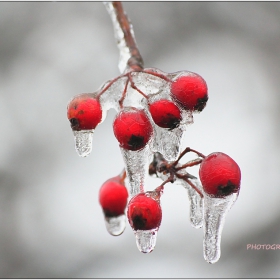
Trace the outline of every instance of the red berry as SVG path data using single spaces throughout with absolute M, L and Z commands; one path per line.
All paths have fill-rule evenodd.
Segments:
M 126 108 L 119 112 L 114 121 L 113 126 L 114 133 L 121 147 L 125 149 L 134 151 L 142 149 L 147 143 L 150 140 L 153 130 L 152 126 L 147 116 L 143 110 L 132 107 Z
M 120 215 L 124 214 L 125 209 L 127 204 L 128 194 L 128 192 L 122 181 L 121 181 L 119 176 L 117 176 L 106 181 L 101 187 L 99 193 L 99 202 L 101 205 L 104 213 L 106 217 L 116 217 Z
M 208 92 L 207 85 L 203 78 L 195 73 L 191 73 L 190 75 L 186 76 L 181 76 L 171 83 L 170 92 L 171 90 L 171 96 L 185 108 L 185 109 L 199 112 L 203 110 L 206 105 L 208 98 Z
M 71 128 L 76 131 L 85 130 L 89 130 L 94 129 L 101 122 L 102 118 L 102 109 L 100 103 L 93 97 L 89 94 L 82 94 L 73 98 L 70 102 L 67 109 L 67 116 L 71 124 Z
M 160 226 L 162 218 L 162 212 L 160 204 L 156 200 L 144 193 L 140 193 L 132 198 L 129 203 L 128 208 L 127 215 L 129 222 L 131 226 L 134 230 L 149 230 L 157 228 Z
M 200 178 L 203 188 L 206 193 L 215 197 L 224 197 L 233 193 L 239 192 L 241 179 L 241 173 L 240 169 L 238 165 L 232 158 L 225 154 L 220 152 L 216 152 L 209 155 L 205 157 L 200 166 L 199 174 Z
M 154 121 L 157 125 L 163 128 L 168 128 L 171 130 L 179 126 L 180 121 L 182 120 L 181 113 L 178 107 L 172 102 L 168 100 L 163 99 L 154 102 L 149 105 L 149 110 Z

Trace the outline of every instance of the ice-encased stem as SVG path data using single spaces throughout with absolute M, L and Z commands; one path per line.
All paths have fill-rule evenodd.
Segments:
M 91 153 L 92 149 L 92 142 L 93 134 L 94 130 L 92 129 L 93 130 L 89 130 L 73 131 L 73 132 L 75 144 L 75 148 L 79 156 L 84 157 L 88 156 Z
M 121 2 L 103 2 L 111 18 L 113 25 L 116 40 L 118 48 L 120 53 L 119 64 L 118 66 L 121 73 L 125 72 L 126 69 L 130 68 L 139 69 L 143 69 L 143 60 L 137 47 L 135 38 L 134 33 L 133 27 L 123 10 Z
M 237 197 L 237 194 L 233 194 L 223 198 L 214 198 L 204 194 L 204 217 L 203 228 L 204 232 L 203 239 L 203 251 L 205 260 L 210 263 L 214 263 L 218 261 L 220 257 L 221 237 L 226 215 L 234 203 Z

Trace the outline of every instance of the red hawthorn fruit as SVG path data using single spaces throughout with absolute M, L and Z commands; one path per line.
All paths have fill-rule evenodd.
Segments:
M 188 110 L 199 112 L 203 110 L 206 105 L 208 98 L 208 92 L 207 85 L 203 78 L 197 74 L 193 73 L 186 76 L 181 76 L 171 83 L 170 92 L 171 90 L 171 95 L 178 103 L 182 105 L 182 107 Z
M 100 104 L 98 100 L 93 97 L 89 94 L 82 94 L 73 98 L 69 103 L 67 109 L 67 116 L 71 124 L 71 128 L 76 131 L 85 130 L 90 130 L 95 129 L 97 125 L 101 122 L 102 118 L 102 109 Z
M 101 187 L 99 193 L 99 202 L 103 210 L 105 216 L 108 217 L 116 217 L 121 215 L 124 214 L 127 203 L 128 196 L 128 192 L 121 179 L 118 175 L 106 181 Z
M 179 126 L 180 122 L 182 119 L 180 110 L 173 102 L 168 100 L 163 99 L 154 102 L 149 105 L 149 110 L 154 121 L 156 125 L 157 125 L 163 128 L 168 128 L 171 130 Z
M 220 152 L 211 153 L 211 154 L 204 158 L 200 166 L 199 175 L 204 191 L 208 194 L 214 197 L 224 197 L 229 195 L 233 193 L 238 193 L 240 189 L 241 175 L 240 169 L 238 165 L 232 158 L 225 154 Z
M 144 193 L 140 193 L 131 199 L 128 205 L 127 215 L 129 222 L 131 226 L 134 230 L 149 230 L 157 228 L 160 226 L 162 218 L 162 212 L 160 204 L 156 200 L 149 196 Z
M 117 115 L 114 121 L 113 126 L 114 134 L 118 141 L 121 147 L 125 149 L 134 151 L 142 149 L 146 145 L 150 139 L 152 135 L 153 129 L 151 124 L 144 110 L 139 109 L 132 107 L 126 108 L 120 111 Z

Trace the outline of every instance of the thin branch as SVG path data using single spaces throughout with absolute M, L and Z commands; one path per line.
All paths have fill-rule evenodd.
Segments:
M 177 165 L 180 160 L 185 154 L 189 152 L 193 152 L 197 154 L 199 156 L 203 158 L 206 158 L 204 157 L 206 156 L 201 153 L 195 150 L 190 148 L 191 147 L 186 147 L 184 151 L 182 151 L 177 160 L 173 163 L 175 167 Z
M 195 190 L 201 197 L 202 199 L 204 196 L 200 190 L 188 179 L 186 175 L 183 175 L 176 173 L 176 176 L 180 179 L 184 180 L 186 182 L 194 189 L 195 189 Z
M 111 17 L 113 23 L 115 35 L 120 53 L 119 66 L 121 73 L 125 72 L 127 70 L 131 70 L 138 71 L 143 70 L 143 60 L 138 49 L 135 38 L 134 34 L 133 27 L 129 21 L 129 20 L 123 9 L 121 2 L 104 2 L 108 12 Z
M 123 102 L 125 98 L 126 94 L 129 81 L 129 79 L 127 79 L 124 89 L 122 95 L 121 99 L 119 101 L 120 108 L 123 108 Z
M 175 167 L 175 170 L 178 171 L 182 169 L 186 169 L 185 168 L 194 166 L 200 164 L 203 160 L 200 158 L 190 161 L 183 165 L 179 167 Z
M 137 91 L 143 96 L 147 99 L 148 99 L 148 96 L 143 92 L 136 86 L 135 87 L 135 83 L 134 83 L 132 78 L 130 74 L 130 72 L 128 76 L 129 78 L 131 87 Z

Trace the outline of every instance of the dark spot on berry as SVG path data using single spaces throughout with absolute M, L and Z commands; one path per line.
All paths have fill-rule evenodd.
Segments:
M 131 150 L 137 150 L 143 147 L 144 145 L 144 138 L 145 137 L 141 136 L 132 135 L 130 138 L 130 139 L 128 143 L 129 147 L 131 147 Z
M 218 189 L 217 196 L 220 197 L 224 197 L 233 193 L 236 193 L 238 191 L 238 187 L 235 185 L 230 181 L 228 181 L 227 185 L 223 186 L 219 186 Z
M 74 118 L 72 118 L 69 120 L 71 124 L 71 128 L 74 130 L 78 130 L 79 128 L 79 123 L 78 119 Z
M 169 128 L 169 130 L 173 130 L 173 129 L 178 127 L 180 123 L 180 119 L 179 119 L 173 115 L 172 114 L 168 114 L 168 122 L 167 120 L 166 124 Z
M 205 107 L 208 100 L 208 96 L 207 93 L 204 97 L 200 98 L 197 100 L 197 104 L 195 105 L 194 110 L 201 112 Z
M 78 111 L 78 114 L 84 114 L 84 112 L 85 111 L 82 110 Z
M 138 215 L 134 216 L 132 220 L 133 224 L 133 228 L 136 230 L 140 230 L 145 228 L 147 221 L 148 220 L 144 219 L 141 215 Z
M 109 210 L 105 209 L 103 209 L 103 212 L 106 218 L 107 217 L 108 218 L 115 217 L 116 215 Z

